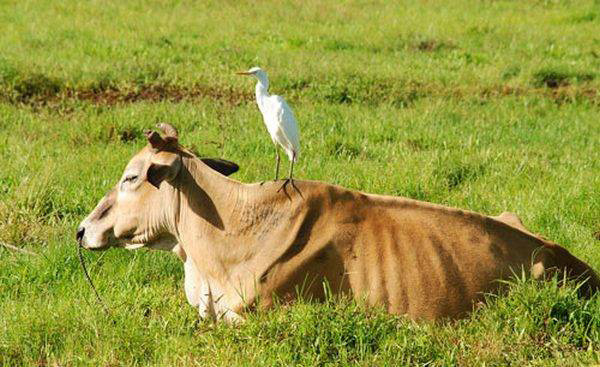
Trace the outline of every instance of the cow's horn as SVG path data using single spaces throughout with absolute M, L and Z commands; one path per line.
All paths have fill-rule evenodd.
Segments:
M 166 138 L 173 138 L 177 140 L 178 138 L 178 132 L 176 128 L 170 124 L 164 122 L 162 123 L 157 124 L 157 126 L 164 134 Z
M 149 130 L 144 132 L 147 138 L 149 143 L 152 147 L 153 148 L 159 150 L 164 146 L 165 142 L 162 138 L 158 132 Z

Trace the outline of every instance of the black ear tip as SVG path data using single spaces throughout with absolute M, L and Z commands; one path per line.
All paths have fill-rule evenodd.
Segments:
M 228 162 L 229 164 L 229 174 L 232 174 L 238 171 L 239 171 L 239 167 L 236 163 L 232 162 Z
M 216 171 L 226 176 L 228 176 L 238 171 L 240 167 L 235 163 L 227 160 L 216 158 L 201 158 L 201 160 L 211 168 Z

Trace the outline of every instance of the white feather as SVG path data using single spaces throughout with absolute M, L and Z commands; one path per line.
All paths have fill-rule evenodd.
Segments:
M 256 101 L 263 116 L 263 120 L 274 144 L 280 145 L 284 149 L 290 161 L 297 162 L 300 151 L 299 134 L 297 123 L 293 111 L 283 98 L 277 95 L 270 95 L 268 92 L 269 82 L 266 74 L 261 68 L 252 68 L 247 72 L 257 78 L 258 82 L 256 86 Z
M 299 134 L 296 120 L 292 110 L 283 98 L 277 95 L 273 95 L 267 98 L 268 102 L 271 107 L 270 112 L 264 119 L 270 134 L 275 143 L 278 143 L 284 149 L 290 160 L 297 161 L 299 154 L 300 147 L 299 144 Z

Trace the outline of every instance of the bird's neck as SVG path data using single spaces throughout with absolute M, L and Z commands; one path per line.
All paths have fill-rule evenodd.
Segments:
M 263 100 L 269 97 L 269 81 L 265 78 L 261 78 L 259 77 L 255 87 L 256 97 L 256 103 L 257 101 L 259 107 L 262 109 Z
M 255 87 L 255 91 L 257 99 L 258 100 L 269 96 L 269 94 L 268 89 L 269 85 L 268 81 L 260 80 L 259 79 Z

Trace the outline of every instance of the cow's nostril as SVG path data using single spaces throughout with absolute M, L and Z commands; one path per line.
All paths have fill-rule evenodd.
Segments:
M 83 227 L 79 227 L 76 234 L 76 238 L 77 242 L 81 244 L 81 242 L 83 238 L 85 232 L 85 228 Z

